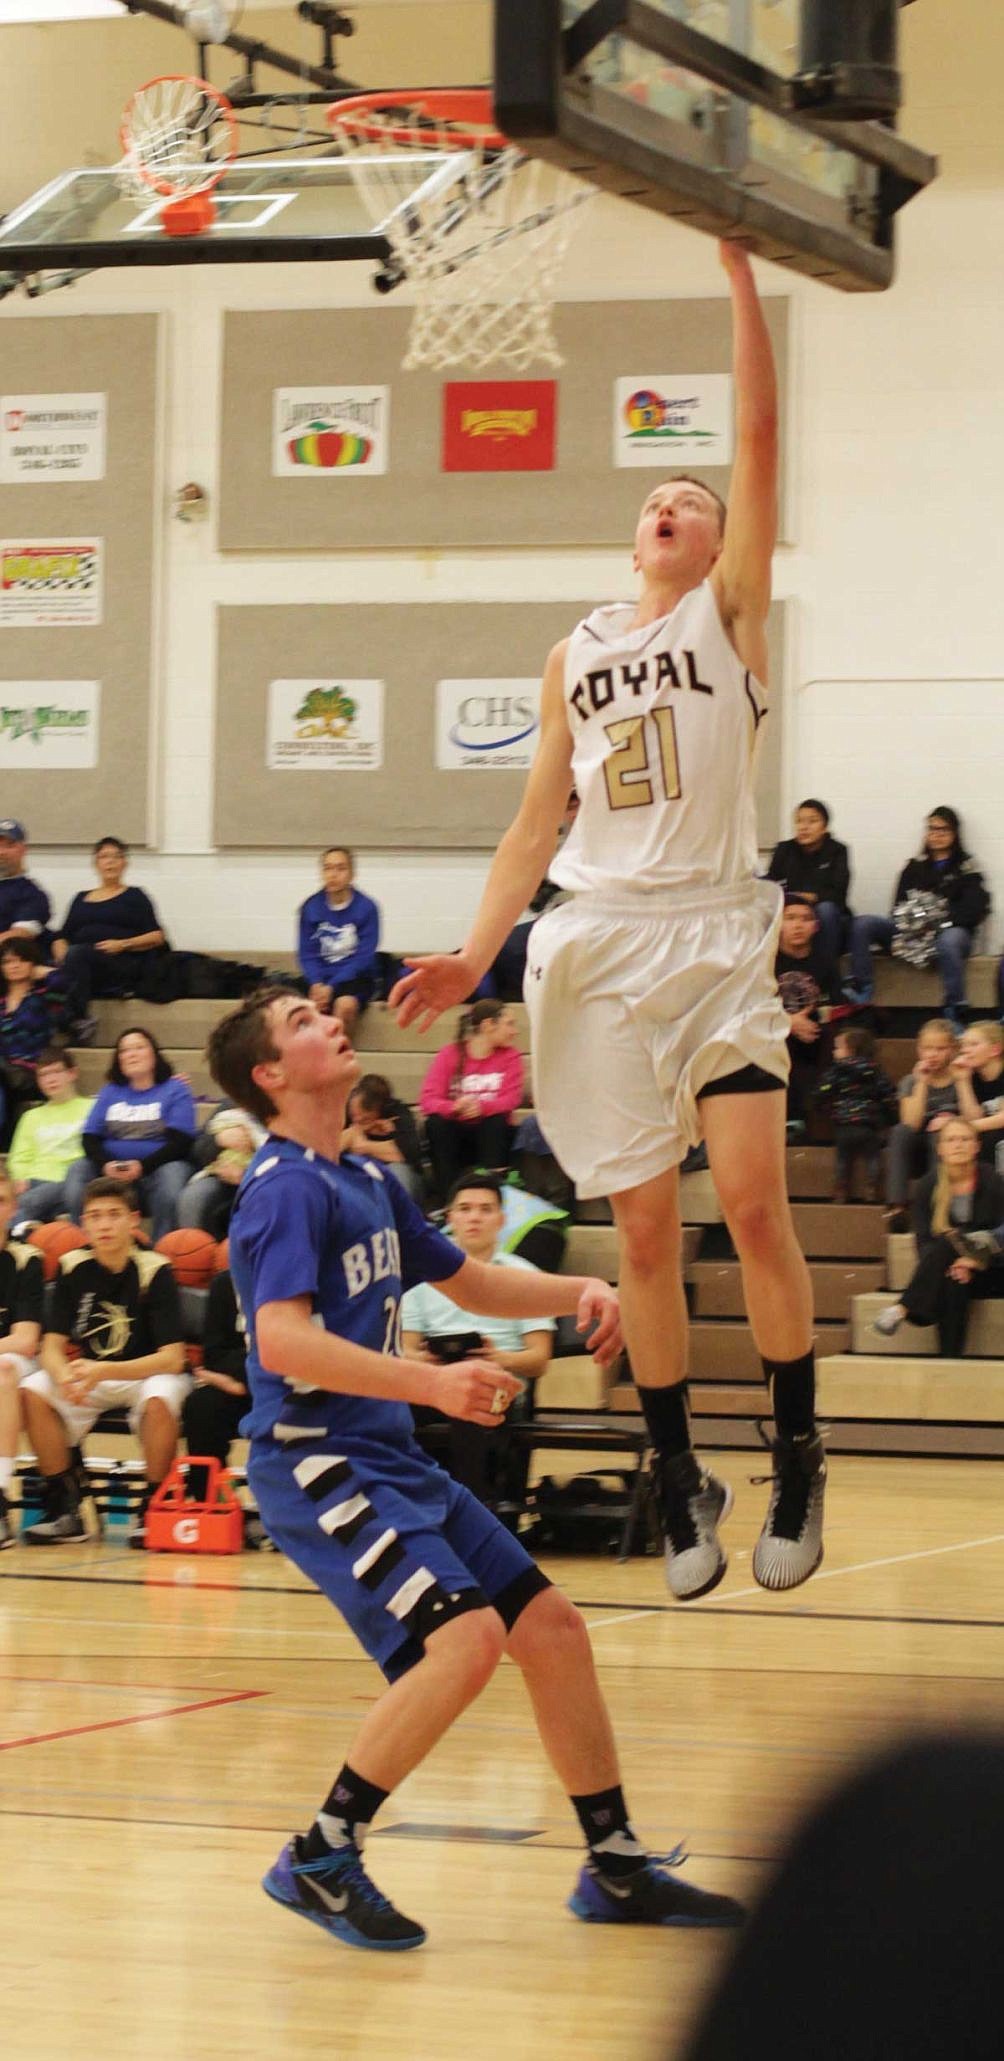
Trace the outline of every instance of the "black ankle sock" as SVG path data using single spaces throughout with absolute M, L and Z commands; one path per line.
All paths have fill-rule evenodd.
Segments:
M 345 1763 L 315 1821 L 303 1840 L 303 1853 L 305 1859 L 318 1859 L 354 1840 L 361 1845 L 356 1828 L 366 1829 L 389 1792 L 366 1781 Z
M 809 1352 L 800 1358 L 786 1363 L 763 1359 L 765 1376 L 771 1393 L 776 1427 L 779 1434 L 789 1439 L 811 1437 L 816 1430 L 815 1413 L 815 1368 L 814 1351 L 810 1348 Z
M 592 1857 L 602 1872 L 610 1876 L 621 1876 L 637 1872 L 645 1863 L 647 1857 L 630 1824 L 622 1788 L 617 1786 L 605 1791 L 571 1798 Z
M 666 1458 L 675 1458 L 691 1449 L 687 1383 L 682 1382 L 668 1387 L 638 1387 L 638 1393 L 647 1426 L 656 1452 Z

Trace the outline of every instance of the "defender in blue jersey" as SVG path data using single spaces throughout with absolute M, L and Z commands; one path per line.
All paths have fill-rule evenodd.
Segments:
M 413 1438 L 412 1403 L 490 1428 L 497 1425 L 521 1383 L 485 1359 L 443 1367 L 401 1358 L 399 1304 L 404 1289 L 429 1280 L 467 1312 L 522 1317 L 576 1315 L 596 1357 L 606 1363 L 621 1347 L 617 1299 L 601 1281 L 496 1269 L 469 1258 L 428 1224 L 402 1188 L 376 1161 L 339 1152 L 347 1101 L 360 1068 L 340 1022 L 286 989 L 262 989 L 218 1025 L 208 1045 L 212 1071 L 228 1096 L 268 1125 L 270 1134 L 243 1178 L 230 1226 L 230 1264 L 249 1342 L 249 1478 L 272 1540 L 332 1599 L 390 1684 L 365 1718 L 311 1830 L 292 1839 L 263 1880 L 269 1895 L 346 1942 L 389 1951 L 419 1946 L 426 1933 L 379 1894 L 362 1864 L 362 1839 L 378 1808 L 483 1689 L 505 1651 L 523 1671 L 544 1746 L 576 1809 L 589 1849 L 570 1907 L 588 1921 L 734 1926 L 743 1914 L 735 1901 L 679 1883 L 648 1857 L 629 1824 L 613 1738 L 583 1620 L 494 1516 L 423 1454 Z

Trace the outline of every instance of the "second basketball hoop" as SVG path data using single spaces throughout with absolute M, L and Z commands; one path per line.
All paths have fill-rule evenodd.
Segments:
M 165 75 L 149 82 L 134 92 L 123 111 L 119 134 L 124 154 L 117 171 L 122 188 L 137 198 L 163 197 L 161 220 L 165 233 L 176 237 L 199 234 L 210 228 L 216 216 L 212 192 L 236 154 L 239 128 L 228 99 L 206 81 L 187 75 Z
M 554 333 L 553 308 L 559 272 L 572 232 L 593 189 L 541 159 L 528 159 L 495 128 L 488 90 L 371 93 L 342 100 L 330 109 L 328 119 L 374 226 L 386 237 L 392 253 L 381 282 L 385 290 L 405 281 L 413 288 L 415 303 L 405 367 L 485 369 L 500 364 L 521 372 L 562 363 Z

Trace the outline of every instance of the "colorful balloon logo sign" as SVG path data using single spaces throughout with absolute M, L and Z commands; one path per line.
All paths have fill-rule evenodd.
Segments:
M 329 421 L 318 419 L 307 424 L 287 442 L 287 452 L 292 464 L 325 470 L 365 464 L 373 451 L 373 439 L 355 429 L 344 429 Z
M 692 412 L 698 404 L 696 397 L 666 397 L 652 390 L 641 389 L 633 393 L 624 405 L 624 413 L 631 440 L 671 441 L 675 438 L 710 439 L 714 432 L 697 428 L 692 421 Z

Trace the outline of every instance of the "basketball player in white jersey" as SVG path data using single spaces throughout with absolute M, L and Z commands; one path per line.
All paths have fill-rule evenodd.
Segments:
M 686 1385 L 687 1313 L 682 1280 L 678 1164 L 703 1134 L 716 1189 L 741 1263 L 746 1307 L 774 1404 L 773 1491 L 752 1567 L 762 1586 L 785 1590 L 805 1580 L 821 1561 L 825 1461 L 815 1422 L 811 1281 L 793 1230 L 785 1179 L 786 1024 L 773 973 L 782 897 L 774 884 L 758 880 L 753 781 L 757 739 L 767 707 L 767 620 L 777 504 L 777 397 L 772 351 L 749 260 L 736 244 L 721 245 L 733 303 L 736 451 L 727 512 L 709 487 L 682 476 L 656 486 L 644 502 L 635 537 L 638 603 L 599 608 L 550 654 L 544 678 L 540 741 L 520 812 L 499 846 L 472 931 L 459 955 L 417 958 L 390 998 L 402 1021 L 427 1025 L 476 986 L 549 864 L 571 783 L 581 799 L 577 820 L 550 874 L 571 895 L 533 928 L 526 973 L 541 1127 L 582 1198 L 609 1195 L 619 1235 L 622 1326 L 656 1456 L 670 1590 L 682 1600 L 707 1593 L 726 1570 L 717 1528 L 732 1505 L 732 1490 L 701 1466 L 691 1448 Z

